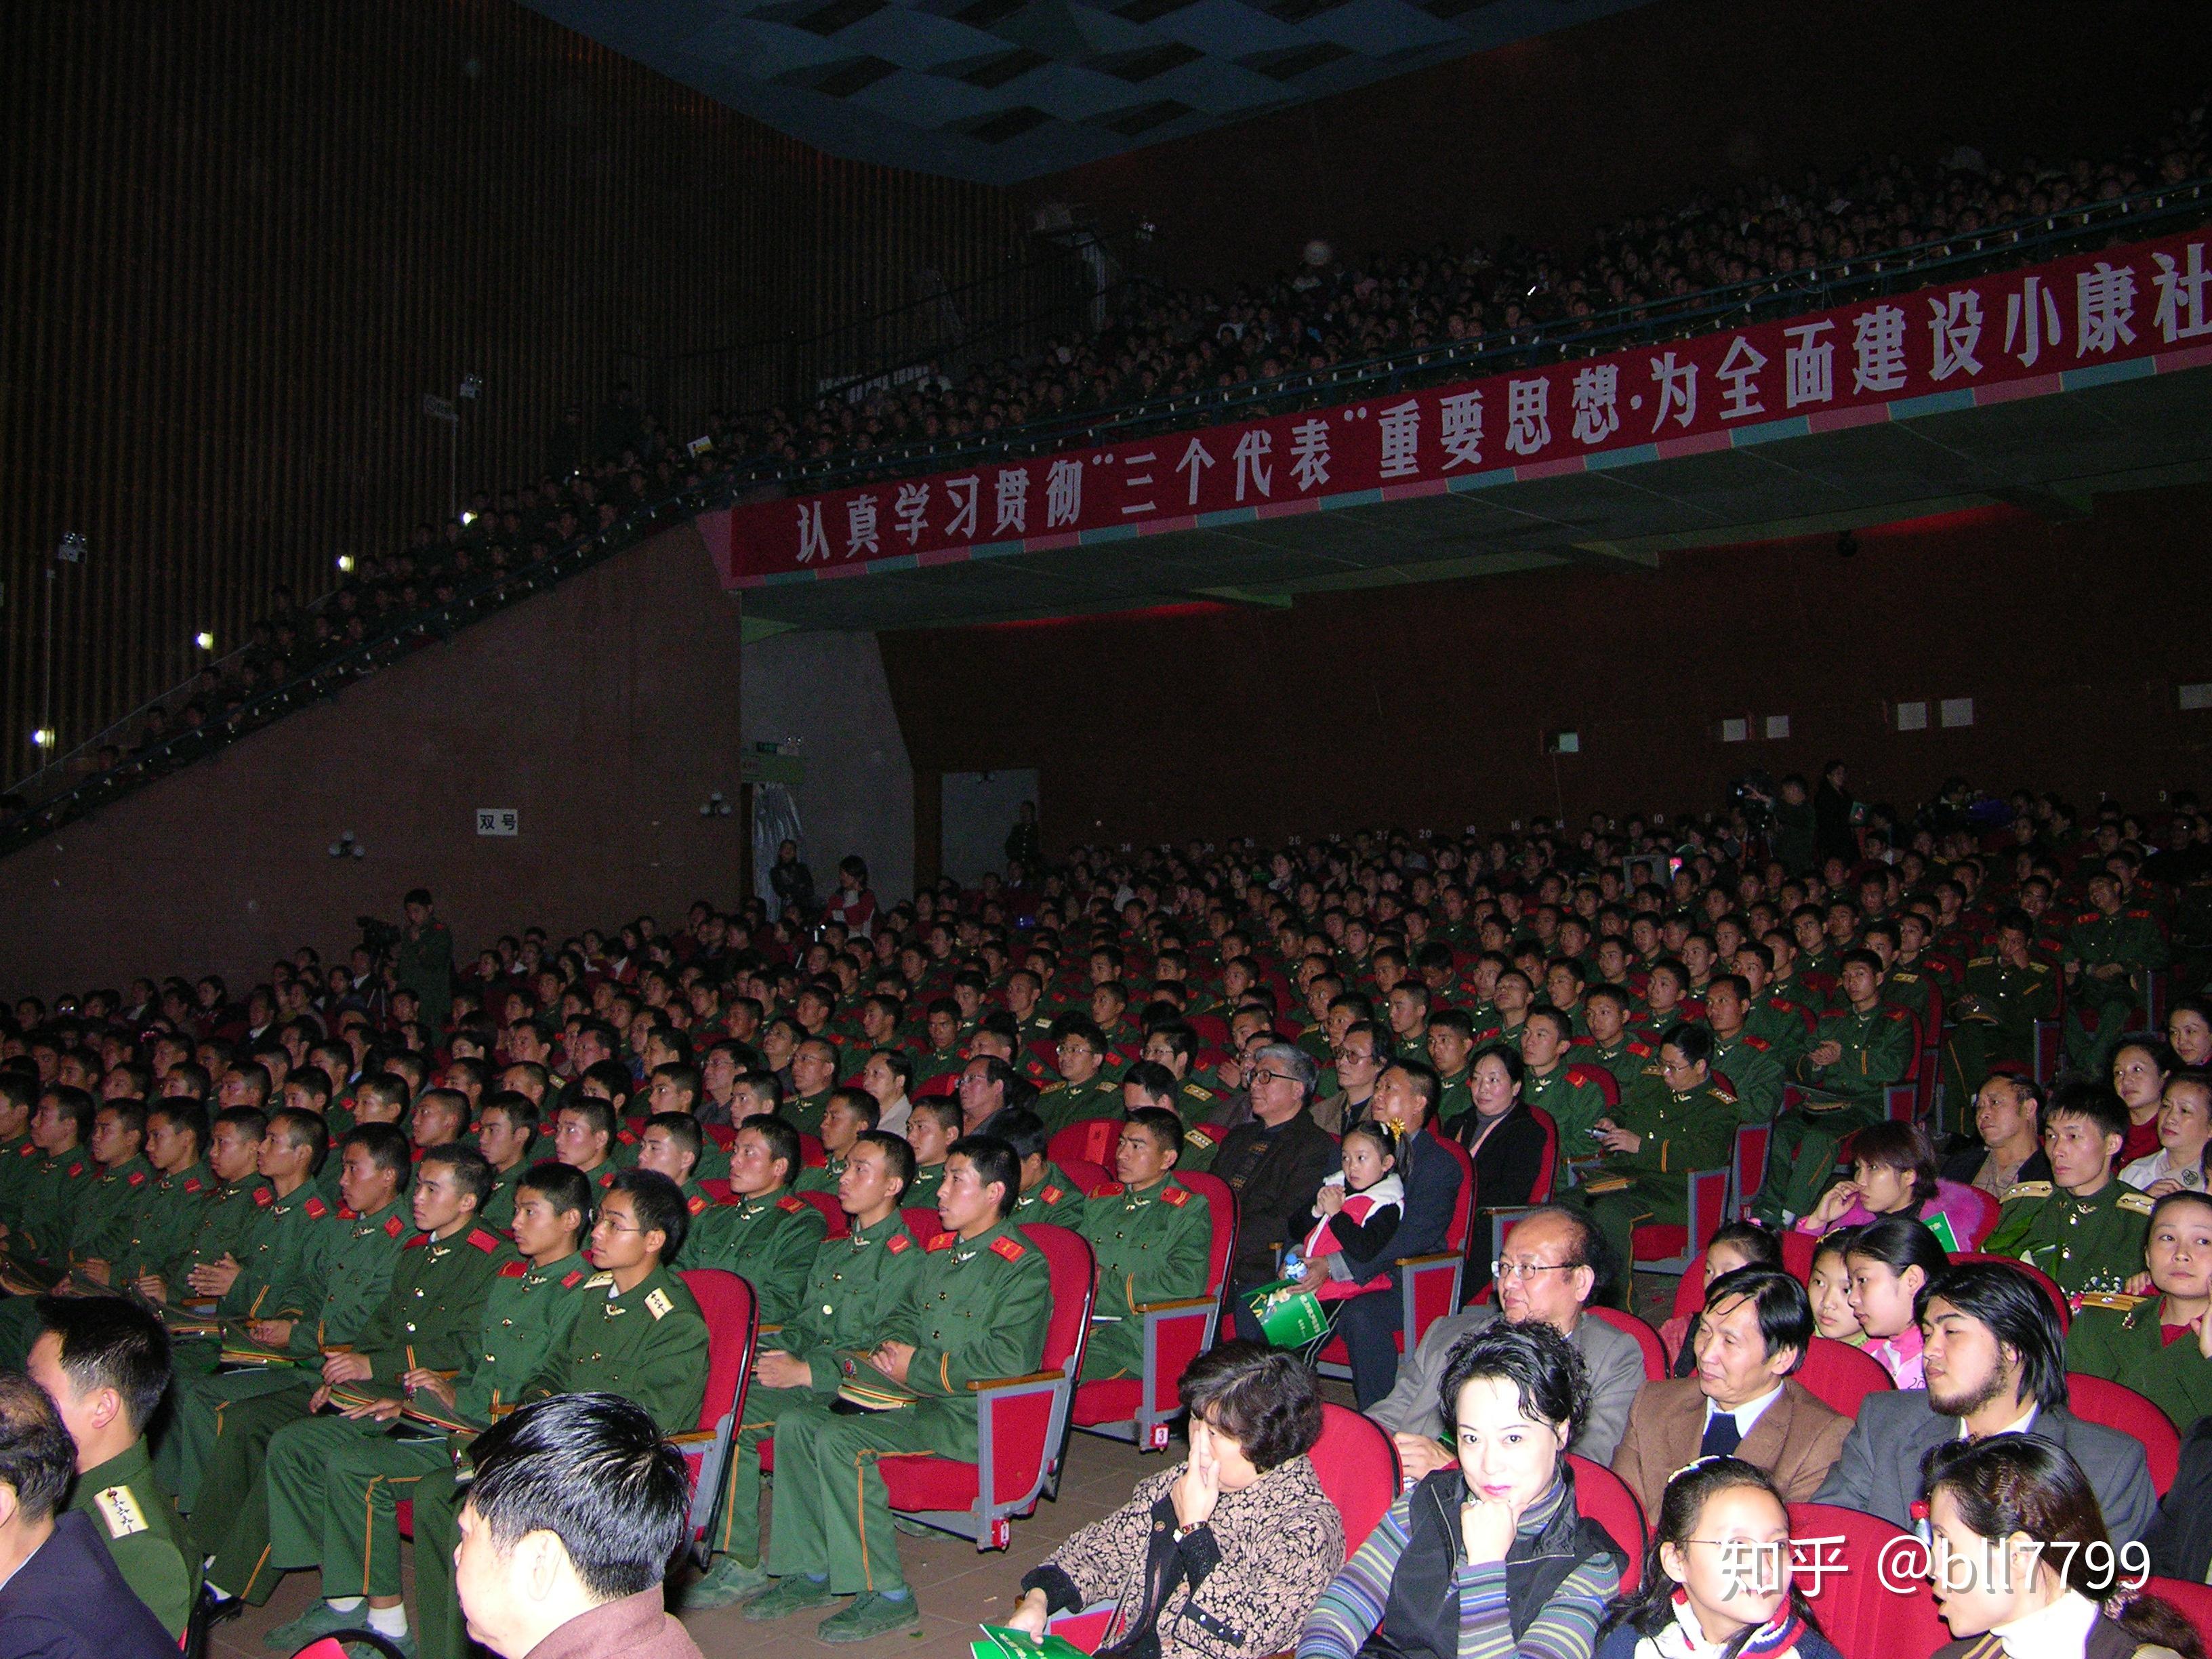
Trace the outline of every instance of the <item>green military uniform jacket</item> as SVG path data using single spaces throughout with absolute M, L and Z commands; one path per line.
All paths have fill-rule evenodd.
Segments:
M 2166 1341 L 2161 1324 L 2163 1297 L 2087 1293 L 2073 1319 L 2066 1340 L 2066 1369 L 2118 1382 L 2153 1401 L 2182 1434 L 2212 1411 L 2212 1361 L 2203 1355 L 2195 1330 L 2185 1328 L 2172 1341 Z
M 1139 1375 L 1142 1369 L 1143 1305 L 1204 1296 L 1206 1290 L 1212 1237 L 1210 1210 L 1205 1201 L 1174 1182 L 1171 1175 L 1148 1188 L 1138 1189 L 1110 1182 L 1085 1201 L 1076 1224 L 1092 1246 L 1098 1271 L 1093 1321 L 1081 1375 L 1087 1380 Z
M 2141 978 L 2144 970 L 2166 967 L 2169 957 L 2163 933 L 2149 908 L 2124 907 L 2111 916 L 2094 910 L 2083 913 L 2064 935 L 2064 958 L 2085 968 L 2118 963 L 2129 970 L 2126 975 L 2112 980 L 2094 979 L 2085 972 L 2070 981 L 2075 1000 L 2096 1003 L 2114 1002 L 2132 1005 L 2137 990 L 2130 981 Z
M 173 1636 L 182 1637 L 199 1589 L 201 1568 L 189 1549 L 171 1500 L 156 1483 L 148 1448 L 142 1437 L 116 1457 L 76 1475 L 69 1507 L 90 1517 L 127 1585 Z
M 1745 1030 L 1747 1034 L 1765 1041 L 1777 1066 L 1787 1074 L 1811 1042 L 1804 1015 L 1808 1011 L 1798 1001 L 1776 995 L 1771 988 L 1763 989 L 1752 999 L 1747 1010 Z
M 628 1293 L 615 1293 L 613 1274 L 601 1272 L 586 1279 L 578 1291 L 581 1304 L 565 1346 L 550 1352 L 545 1365 L 522 1389 L 524 1401 L 576 1392 L 607 1392 L 624 1395 L 647 1410 L 665 1435 L 696 1431 L 708 1369 L 708 1330 L 697 1304 L 679 1278 L 665 1267 L 658 1267 Z
M 802 1169 L 792 1184 L 793 1192 L 815 1192 L 835 1195 L 848 1160 L 844 1157 L 829 1157 L 823 1166 Z
M 2035 1022 L 2055 1016 L 2058 1000 L 2059 977 L 2048 963 L 2031 958 L 2024 968 L 2014 968 L 1993 954 L 1968 959 L 1962 999 L 1953 1012 L 1953 1024 L 1976 1024 L 1990 1027 L 1988 1044 L 1991 1059 L 2033 1059 Z
M 1576 1063 L 1597 1065 L 1612 1073 L 1618 1087 L 1625 1092 L 1656 1059 L 1655 1047 L 1635 1036 L 1626 1035 L 1609 1048 L 1591 1041 L 1574 1046 L 1570 1054 Z
M 1729 1161 L 1737 1121 L 1735 1105 L 1711 1082 L 1680 1094 L 1669 1090 L 1656 1062 L 1624 1096 L 1611 1116 L 1616 1126 L 1642 1137 L 1636 1152 L 1606 1152 L 1598 1170 L 1583 1184 L 1596 1193 L 1607 1176 L 1626 1176 L 1637 1188 L 1686 1196 L 1688 1174 L 1723 1165 Z
M 456 1371 L 475 1348 L 486 1298 L 497 1271 L 515 1257 L 512 1245 L 486 1228 L 473 1227 L 442 1241 L 419 1231 L 408 1239 L 392 1270 L 388 1291 L 353 1340 L 354 1352 L 372 1364 L 372 1382 L 391 1383 L 411 1365 L 434 1370 Z
M 2154 1201 L 2113 1177 L 2089 1198 L 2078 1197 L 2044 1181 L 2015 1183 L 2003 1196 L 1998 1223 L 1982 1247 L 1984 1253 L 2013 1256 L 2040 1269 L 2071 1297 L 2085 1291 L 2122 1292 L 2129 1278 L 2143 1268 L 2148 1217 Z
M 1438 1125 L 1443 1127 L 1452 1127 L 1465 1114 L 1474 1109 L 1470 1066 L 1450 1077 L 1440 1077 L 1440 1094 L 1434 1116 Z
M 132 1233 L 134 1216 L 141 1195 L 155 1181 L 153 1170 L 142 1155 L 136 1155 L 114 1167 L 100 1172 L 77 1194 L 69 1228 L 68 1255 L 72 1265 L 95 1259 L 112 1264 L 126 1248 Z
M 310 1183 L 304 1183 L 288 1196 L 279 1197 L 271 1185 L 260 1181 L 251 1188 L 251 1200 L 258 1214 L 235 1254 L 243 1268 L 217 1306 L 221 1316 L 268 1319 L 299 1316 L 313 1303 L 303 1299 L 306 1287 L 300 1264 L 315 1229 L 336 1213 Z
M 171 1305 L 191 1295 L 182 1276 L 192 1266 L 213 1264 L 229 1254 L 245 1264 L 263 1211 L 257 1196 L 270 1190 L 264 1178 L 251 1172 L 234 1182 L 214 1183 L 195 1218 L 193 1230 L 180 1249 L 179 1276 L 165 1279 Z
M 52 1261 L 58 1265 L 67 1252 L 76 1211 L 82 1189 L 94 1176 L 96 1169 L 88 1150 L 79 1146 L 59 1154 L 34 1153 L 23 1182 L 8 1243 L 10 1255 L 27 1261 Z
M 726 1269 L 744 1277 L 754 1288 L 762 1322 L 783 1322 L 793 1312 L 816 1248 L 826 1235 L 827 1223 L 818 1210 L 786 1189 L 707 1206 L 693 1217 L 692 1231 L 682 1252 L 685 1266 Z
M 0 1142 L 0 1219 L 12 1220 L 16 1217 L 21 1194 L 33 1161 L 40 1156 L 27 1133 Z
M 526 1153 L 512 1169 L 504 1172 L 495 1172 L 493 1190 L 480 1209 L 479 1218 L 485 1226 L 501 1232 L 511 1231 L 517 1200 L 517 1190 L 532 1160 Z
M 313 1357 L 331 1345 L 353 1344 L 367 1328 L 390 1286 L 406 1238 L 413 1232 L 404 1198 L 398 1196 L 374 1214 L 356 1217 L 342 1212 L 316 1218 L 297 1261 L 294 1282 L 277 1293 L 287 1304 L 297 1304 L 301 1312 L 286 1346 L 295 1358 Z
M 892 1328 L 894 1318 L 912 1299 L 925 1253 L 907 1230 L 902 1214 L 896 1209 L 884 1220 L 840 1239 L 825 1240 L 817 1246 L 796 1312 L 779 1333 L 762 1337 L 762 1346 L 791 1354 L 809 1365 L 811 1393 L 824 1401 L 834 1397 L 842 1378 L 840 1355 L 874 1348 Z
M 1864 1014 L 1848 1007 L 1823 1018 L 1807 1052 L 1799 1056 L 1793 1067 L 1796 1079 L 1840 1105 L 1879 1111 L 1886 1087 L 1902 1080 L 1911 1063 L 1915 1026 L 1909 1011 L 1883 1003 Z M 1824 1066 L 1811 1063 L 1810 1050 L 1832 1041 L 1843 1050 L 1838 1060 Z M 1823 1102 L 1808 1098 L 1805 1109 L 1816 1112 L 1823 1109 Z
M 778 1115 L 803 1133 L 818 1138 L 822 1119 L 832 1091 L 825 1090 L 811 1097 L 793 1095 L 784 1100 Z
M 1785 1085 L 1783 1071 L 1773 1058 L 1767 1042 L 1746 1032 L 1725 1044 L 1716 1036 L 1711 1061 L 1711 1072 L 1726 1077 L 1735 1093 L 1737 1121 L 1744 1125 L 1764 1125 L 1771 1121 L 1780 1109 Z
M 935 1206 L 946 1165 L 941 1162 L 936 1164 L 918 1166 L 915 1181 L 902 1196 L 902 1209 L 932 1208 Z
M 1015 1224 L 1042 1223 L 1073 1226 L 1078 1225 L 1085 1199 L 1083 1192 L 1057 1165 L 1048 1161 L 1041 1182 L 1018 1196 L 1009 1219 Z
M 143 1192 L 132 1216 L 131 1234 L 112 1265 L 111 1282 L 121 1287 L 149 1273 L 162 1279 L 167 1285 L 180 1285 L 191 1261 L 190 1252 L 217 1182 L 204 1164 L 196 1164 L 184 1170 L 155 1178 Z
M 1033 1105 L 1048 1133 L 1055 1133 L 1073 1121 L 1092 1118 L 1120 1116 L 1123 1109 L 1120 1085 L 1109 1080 L 1103 1072 L 1079 1085 L 1062 1081 L 1044 1085 Z
M 1524 1103 L 1551 1115 L 1558 1127 L 1558 1143 L 1561 1157 L 1586 1154 L 1591 1145 L 1589 1131 L 1609 1111 L 1596 1066 L 1561 1060 L 1548 1075 L 1540 1077 L 1532 1069 L 1524 1073 L 1522 1094 Z
M 920 1398 L 916 1409 L 927 1415 L 930 1443 L 943 1455 L 972 1462 L 977 1452 L 977 1416 L 969 1387 L 969 1382 L 1030 1375 L 1039 1367 L 1050 1309 L 1050 1271 L 1041 1252 L 1007 1219 L 969 1240 L 943 1231 L 927 1242 L 912 1300 L 894 1318 L 889 1338 L 913 1345 L 905 1387 Z
M 465 1355 L 456 1378 L 455 1415 L 465 1420 L 488 1427 L 502 1407 L 512 1406 L 532 1378 L 545 1368 L 550 1354 L 565 1351 L 584 1302 L 578 1291 L 592 1273 L 580 1255 L 573 1254 L 542 1267 L 517 1256 L 505 1261 L 495 1270 L 484 1298 L 476 1348 Z

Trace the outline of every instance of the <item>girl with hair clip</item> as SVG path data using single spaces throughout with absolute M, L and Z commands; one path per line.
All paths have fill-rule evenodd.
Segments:
M 1341 1142 L 1342 1170 L 1323 1180 L 1312 1212 L 1319 1219 L 1301 1245 L 1300 1255 L 1326 1273 L 1325 1279 L 1312 1287 L 1316 1298 L 1327 1304 L 1388 1285 L 1388 1253 L 1402 1218 L 1405 1199 L 1403 1183 L 1394 1172 L 1399 1152 L 1399 1136 L 1389 1126 L 1367 1120 L 1346 1129 Z
M 1733 1455 L 1700 1458 L 1674 1475 L 1666 1488 L 1646 1556 L 1640 1589 L 1616 1599 L 1607 1615 L 1595 1659 L 1839 1659 L 1838 1650 L 1821 1635 L 1791 1577 L 1789 1513 L 1766 1472 Z
M 2033 1435 L 2003 1434 L 1979 1440 L 1944 1442 L 1928 1455 L 1917 1515 L 1924 1515 L 1929 1545 L 1929 1573 L 1939 1610 L 1957 1639 L 1938 1650 L 1936 1659 L 2206 1659 L 2196 1631 L 2169 1602 L 2136 1589 L 2150 1572 L 2148 1551 L 2137 1541 L 2114 1549 L 2095 1496 L 2077 1464 L 2063 1448 Z

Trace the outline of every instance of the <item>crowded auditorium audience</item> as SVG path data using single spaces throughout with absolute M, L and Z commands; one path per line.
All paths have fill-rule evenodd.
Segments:
M 1353 1654 L 1372 1640 L 1437 1652 L 1673 1656 L 1804 1625 L 1785 1581 L 1754 1607 L 1712 1606 L 1707 1545 L 1786 1540 L 1777 1500 L 1843 1507 L 1948 1536 L 2026 1504 L 2081 1536 L 2156 1550 L 2212 1474 L 2154 1458 L 2212 1409 L 2212 1203 L 2207 1203 L 2203 985 L 2212 960 L 2212 824 L 2184 793 L 2153 817 L 1954 789 L 1912 814 L 1869 805 L 1824 858 L 1812 791 L 1795 777 L 1711 812 L 1436 838 L 1399 833 L 1068 854 L 893 898 L 848 857 L 830 900 L 787 872 L 764 900 L 554 937 L 532 926 L 460 947 L 425 889 L 332 959 L 304 945 L 252 986 L 149 976 L 0 1012 L 0 1349 L 46 1387 L 76 1448 L 74 1498 L 161 1626 L 231 1617 L 311 1569 L 320 1595 L 272 1644 L 362 1629 L 438 1659 L 465 1652 L 470 1510 L 450 1453 L 538 1400 L 617 1395 L 672 1437 L 700 1428 L 720 1318 L 684 1275 L 718 1268 L 750 1283 L 762 1333 L 696 1571 L 672 1579 L 679 1611 L 738 1603 L 757 1622 L 805 1613 L 830 1643 L 916 1629 L 931 1584 L 908 1577 L 884 1458 L 980 1455 L 972 1383 L 1039 1375 L 1054 1340 L 1055 1238 L 1085 1242 L 1095 1296 L 1082 1387 L 1148 1376 L 1147 1315 L 1226 1295 L 1219 1345 L 1176 1376 L 1191 1451 L 1048 1557 L 1022 1559 L 1016 1626 L 1036 1632 L 1106 1595 L 1122 1602 L 1119 1653 Z M 1348 1532 L 1315 1449 L 1334 1379 L 1405 1494 L 1364 1537 Z M 1955 1038 L 2005 1019 L 1974 987 L 2025 951 L 2051 992 L 2016 1047 Z M 1960 1638 L 2074 1604 L 2066 1568 L 2027 1612 L 1938 1597 Z M 1615 1490 L 1655 1526 L 1652 1553 L 1608 1531 Z M 1698 1173 L 1722 1176 L 1728 1216 L 1692 1211 Z M 1441 1263 L 1462 1304 L 1415 1296 Z
M 1138 405 L 1183 398 L 1178 424 L 1212 418 L 1186 400 L 1379 357 L 1442 351 L 1480 374 L 1483 354 L 1575 338 L 1608 321 L 1633 325 L 1706 315 L 1722 289 L 1732 300 L 1820 302 L 1819 285 L 1961 254 L 2002 257 L 2008 247 L 2075 222 L 2085 210 L 2212 175 L 2212 137 L 2203 104 L 2173 112 L 2138 138 L 2092 156 L 1993 156 L 1963 143 L 1939 156 L 1869 156 L 1847 170 L 1764 179 L 1601 228 L 1577 254 L 1516 240 L 1341 261 L 1331 252 L 1271 281 L 1223 295 L 1127 283 L 1115 289 L 1103 327 L 1054 339 L 1036 353 L 955 372 L 938 366 L 800 407 L 711 415 L 696 441 L 678 442 L 626 383 L 594 410 L 565 409 L 547 444 L 548 471 L 532 483 L 476 492 L 452 520 L 416 525 L 402 546 L 348 554 L 333 591 L 306 598 L 282 586 L 244 646 L 80 760 L 86 774 L 165 768 L 162 745 L 212 726 L 274 718 L 256 699 L 346 654 L 398 624 L 685 492 L 729 482 L 772 483 L 800 462 L 892 463 L 1034 427 L 1082 422 Z

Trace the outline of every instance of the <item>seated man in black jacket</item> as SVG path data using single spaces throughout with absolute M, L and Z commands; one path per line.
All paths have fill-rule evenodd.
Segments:
M 1260 1048 L 1254 1056 L 1249 1093 L 1252 1118 L 1227 1134 L 1212 1164 L 1211 1173 L 1227 1182 L 1238 1197 L 1239 1220 L 1231 1305 L 1238 1334 L 1257 1341 L 1265 1340 L 1243 1295 L 1276 1279 L 1280 1249 L 1306 1231 L 1321 1182 L 1339 1166 L 1337 1145 L 1313 1120 L 1310 1109 L 1320 1071 L 1314 1057 L 1289 1042 L 1275 1042 Z
M 1402 1298 L 1397 1261 L 1443 1251 L 1465 1175 L 1458 1159 L 1429 1131 L 1442 1088 L 1437 1072 L 1425 1063 L 1407 1060 L 1391 1064 L 1377 1080 L 1367 1116 L 1398 1127 L 1401 1140 L 1395 1171 L 1406 1191 L 1402 1215 L 1380 1262 L 1346 1262 L 1357 1280 L 1386 1271 L 1390 1285 L 1349 1298 L 1339 1304 L 1335 1328 L 1348 1351 L 1356 1401 L 1363 1411 L 1390 1392 L 1395 1382 L 1399 1352 L 1395 1339 L 1402 1326 Z

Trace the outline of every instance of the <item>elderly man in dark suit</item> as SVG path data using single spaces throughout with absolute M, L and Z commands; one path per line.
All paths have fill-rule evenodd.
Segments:
M 2119 1431 L 2082 1421 L 2066 1410 L 2066 1370 L 2056 1315 L 2041 1290 L 2020 1272 L 2002 1264 L 1969 1263 L 1946 1269 L 1919 1293 L 1917 1310 L 1923 1344 L 1927 1389 L 1869 1395 L 1816 1501 L 1862 1510 L 1909 1529 L 1924 1455 L 1941 1442 L 2009 1432 L 2033 1434 L 2066 1449 L 2088 1479 L 2115 1545 L 2142 1538 L 2154 1517 L 2155 1500 L 2142 1444 Z
M 1696 1371 L 1692 1376 L 1644 1384 L 1611 1466 L 1654 1516 L 1672 1474 L 1701 1455 L 1734 1455 L 1768 1471 L 1785 1502 L 1810 1499 L 1837 1461 L 1851 1421 L 1818 1400 L 1793 1378 L 1816 1329 L 1805 1289 L 1788 1274 L 1772 1267 L 1750 1265 L 1723 1275 L 1711 1285 L 1695 1338 Z
M 1310 1213 L 1322 1181 L 1340 1166 L 1337 1144 L 1314 1121 L 1310 1109 L 1319 1074 L 1315 1058 L 1293 1045 L 1278 1042 L 1259 1048 L 1254 1058 L 1250 1091 L 1251 1118 L 1224 1137 L 1210 1170 L 1235 1190 L 1238 1201 L 1238 1227 L 1233 1280 L 1232 1308 L 1238 1335 L 1265 1341 L 1244 1295 L 1275 1279 L 1279 1249 L 1299 1237 L 1311 1224 Z
M 1394 1389 L 1366 1412 L 1370 1419 L 1393 1435 L 1405 1474 L 1415 1480 L 1456 1461 L 1445 1437 L 1440 1389 L 1451 1352 L 1463 1340 L 1502 1317 L 1509 1323 L 1546 1322 L 1566 1335 L 1583 1358 L 1590 1391 L 1590 1409 L 1569 1449 L 1602 1463 L 1612 1458 L 1645 1374 L 1640 1346 L 1632 1335 L 1586 1311 L 1592 1298 L 1610 1283 L 1616 1267 L 1604 1240 L 1585 1212 L 1559 1206 L 1542 1206 L 1519 1220 L 1509 1233 L 1498 1272 L 1498 1305 L 1470 1307 L 1433 1324 L 1409 1358 L 1401 1364 Z

